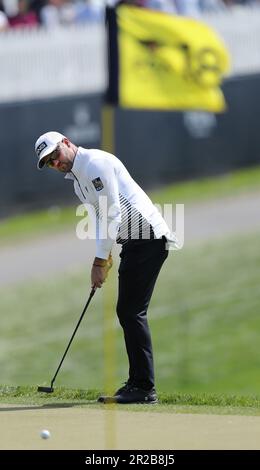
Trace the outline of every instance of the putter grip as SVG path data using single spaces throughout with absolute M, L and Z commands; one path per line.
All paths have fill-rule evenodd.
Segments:
M 90 294 L 90 298 L 92 298 L 96 291 L 96 287 L 93 287 Z

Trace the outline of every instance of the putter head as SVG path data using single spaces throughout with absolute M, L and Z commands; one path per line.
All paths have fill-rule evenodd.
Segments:
M 117 403 L 116 397 L 110 396 L 100 396 L 97 400 L 98 403 L 109 404 L 113 404 Z
M 47 387 L 39 386 L 37 390 L 39 392 L 49 393 L 53 393 L 54 390 L 53 387 Z

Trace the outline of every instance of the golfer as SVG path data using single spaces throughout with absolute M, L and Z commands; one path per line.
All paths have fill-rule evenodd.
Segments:
M 38 160 L 38 168 L 41 169 L 45 166 L 65 174 L 65 178 L 73 180 L 75 193 L 83 204 L 87 204 L 94 208 L 96 226 L 104 228 L 103 212 L 100 208 L 100 196 L 107 201 L 106 225 L 109 229 L 104 237 L 102 230 L 97 229 L 96 250 L 91 273 L 91 283 L 93 288 L 101 288 L 112 265 L 111 251 L 115 242 L 122 245 L 120 256 L 117 314 L 124 333 L 125 344 L 129 362 L 129 376 L 124 385 L 111 397 L 102 396 L 97 400 L 104 403 L 114 401 L 118 403 L 157 403 L 157 397 L 155 388 L 153 355 L 151 337 L 147 319 L 147 310 L 159 272 L 168 255 L 168 241 L 177 246 L 177 242 L 164 220 L 147 195 L 132 178 L 120 160 L 112 154 L 96 149 L 86 149 L 75 145 L 65 136 L 53 130 L 40 136 L 36 142 L 35 149 Z

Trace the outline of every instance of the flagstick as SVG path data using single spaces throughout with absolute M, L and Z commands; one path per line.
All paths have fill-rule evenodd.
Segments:
M 115 319 L 115 313 L 116 309 L 115 300 L 116 296 L 115 291 L 116 273 L 115 265 L 111 270 L 107 279 L 103 287 L 104 291 L 104 310 L 103 321 L 104 329 L 103 327 L 104 335 L 104 370 L 105 394 L 110 396 L 114 394 L 116 387 L 116 342 Z M 116 404 L 105 404 L 105 435 L 106 449 L 112 450 L 117 448 L 117 421 Z
M 102 150 L 103 150 L 110 153 L 115 154 L 115 107 L 111 105 L 105 104 L 104 103 L 102 110 L 102 137 L 101 146 Z
M 116 388 L 116 349 L 115 326 L 115 312 L 116 308 L 115 303 L 115 285 L 116 279 L 114 266 L 109 273 L 107 280 L 103 286 L 104 300 L 104 311 L 103 324 L 104 338 L 103 336 L 104 346 L 104 376 L 105 394 L 109 395 L 113 394 Z M 114 107 L 104 103 L 102 111 L 102 139 L 101 146 L 104 151 L 114 154 L 115 152 L 114 129 L 114 118 L 115 116 Z M 112 404 L 110 405 L 105 404 L 105 447 L 109 450 L 117 449 L 117 434 L 116 411 L 116 406 Z

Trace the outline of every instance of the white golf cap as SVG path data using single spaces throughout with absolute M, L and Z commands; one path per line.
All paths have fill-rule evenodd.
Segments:
M 38 169 L 42 169 L 44 165 L 44 157 L 45 157 L 51 153 L 56 149 L 58 144 L 65 138 L 65 136 L 58 132 L 54 131 L 50 131 L 40 136 L 37 140 L 35 144 L 35 151 L 36 155 L 38 158 L 38 163 L 37 165 Z

